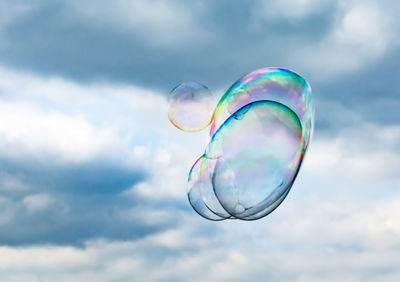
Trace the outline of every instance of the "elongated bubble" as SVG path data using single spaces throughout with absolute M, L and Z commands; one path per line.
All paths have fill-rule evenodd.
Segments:
M 296 114 L 283 104 L 271 101 L 258 101 L 244 106 L 227 120 L 214 135 L 206 151 L 206 156 L 216 162 L 212 178 L 215 194 L 224 209 L 234 217 L 242 219 L 256 219 L 269 213 L 284 199 L 291 187 L 299 169 L 305 152 L 305 142 L 300 121 Z M 234 118 L 240 115 L 240 119 Z

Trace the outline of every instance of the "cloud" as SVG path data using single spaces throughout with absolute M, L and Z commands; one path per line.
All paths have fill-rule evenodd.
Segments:
M 330 1 L 322 3 L 314 1 L 270 1 L 268 6 L 248 1 L 233 4 L 229 1 L 203 3 L 196 1 L 190 3 L 155 1 L 117 1 L 111 5 L 103 1 L 51 2 L 44 0 L 34 4 L 7 2 L 0 3 L 0 121 L 0 242 L 0 276 L 2 281 L 233 281 L 399 281 L 399 229 L 396 216 L 399 212 L 398 175 L 400 151 L 398 60 L 397 14 L 399 6 L 389 1 Z M 256 222 L 227 221 L 216 223 L 200 218 L 188 204 L 185 191 L 187 172 L 204 148 L 207 132 L 188 134 L 178 131 L 168 122 L 166 95 L 173 86 L 185 80 L 196 80 L 222 92 L 239 77 L 255 69 L 269 65 L 292 68 L 305 76 L 312 85 L 316 102 L 316 131 L 300 173 L 288 197 L 274 213 Z
M 0 248 L 1 257 L 6 258 L 2 264 L 0 272 L 5 281 L 17 280 L 28 276 L 39 281 L 66 280 L 86 281 L 89 279 L 99 281 L 121 280 L 176 281 L 185 281 L 189 278 L 194 281 L 225 281 L 249 279 L 253 281 L 265 281 L 266 277 L 275 281 L 334 281 L 338 279 L 353 281 L 375 281 L 379 279 L 387 281 L 396 281 L 400 274 L 397 270 L 396 262 L 400 255 L 397 247 L 398 241 L 398 233 L 395 216 L 398 209 L 398 199 L 361 208 L 342 203 L 335 204 L 311 199 L 303 202 L 291 198 L 292 204 L 288 203 L 262 222 L 224 222 L 214 231 L 214 223 L 206 222 L 196 216 L 185 216 L 185 226 L 160 232 L 135 241 L 92 241 L 85 244 L 84 248 L 43 246 L 17 248 L 7 247 Z
M 117 32 L 121 32 L 127 34 L 137 34 L 151 45 L 160 46 L 167 46 L 171 45 L 177 48 L 182 48 L 194 44 L 201 44 L 204 40 L 208 40 L 208 36 L 207 31 L 201 28 L 192 16 L 192 9 L 200 10 L 202 8 L 196 2 L 194 7 L 188 7 L 182 2 L 171 1 L 167 2 L 158 0 L 149 2 L 120 0 L 112 3 L 105 1 L 100 2 L 96 1 L 74 1 L 72 4 L 74 10 L 87 24 L 102 27 L 113 26 Z
M 229 281 L 233 279 L 262 281 L 266 278 L 276 281 L 382 280 L 395 281 L 399 276 L 395 263 L 398 258 L 399 230 L 395 223 L 400 199 L 394 195 L 400 181 L 396 172 L 399 156 L 399 127 L 392 125 L 382 126 L 364 121 L 357 115 L 338 106 L 334 109 L 337 115 L 352 116 L 357 127 L 345 123 L 333 134 L 316 133 L 298 178 L 287 199 L 273 214 L 257 222 L 226 221 L 217 225 L 198 216 L 188 205 L 185 193 L 185 181 L 189 168 L 204 147 L 207 132 L 192 135 L 178 132 L 168 121 L 161 107 L 166 107 L 166 100 L 159 94 L 134 86 L 102 84 L 81 85 L 59 78 L 43 78 L 2 68 L 2 72 L 8 81 L 19 81 L 19 84 L 2 82 L 1 87 L 1 105 L 7 105 L 4 116 L 9 118 L 11 111 L 22 118 L 27 131 L 33 126 L 29 120 L 38 122 L 44 128 L 48 119 L 59 122 L 61 128 L 67 127 L 63 122 L 75 124 L 76 120 L 87 125 L 86 130 L 95 134 L 80 134 L 98 145 L 98 150 L 77 159 L 72 158 L 86 142 L 75 142 L 69 133 L 47 130 L 49 141 L 60 133 L 76 147 L 72 152 L 53 147 L 42 137 L 28 150 L 15 150 L 11 156 L 0 150 L 2 158 L 1 197 L 0 239 L 9 245 L 0 248 L 0 257 L 7 257 L 7 262 L 1 263 L 0 276 L 6 281 L 26 279 L 41 281 L 86 280 L 107 281 L 113 280 L 184 281 L 190 277 L 195 281 Z M 28 154 L 46 147 L 53 152 L 52 157 Z M 99 132 L 107 132 L 105 142 L 96 143 Z M 145 178 L 139 169 L 141 164 L 150 173 Z M 8 129 L 2 131 L 6 137 L 16 131 Z M 126 155 L 132 155 L 127 162 L 123 160 Z M 35 160 L 42 160 L 40 167 Z M 139 119 L 143 123 L 131 123 Z
M 173 2 L 167 5 L 162 1 L 153 1 L 151 6 L 140 1 L 118 1 L 112 5 L 90 1 L 48 3 L 45 1 L 10 23 L 4 30 L 4 39 L 9 42 L 0 59 L 2 64 L 14 69 L 23 69 L 39 73 L 43 76 L 57 76 L 88 84 L 102 82 L 130 84 L 156 90 L 162 96 L 180 82 L 194 80 L 206 84 L 213 90 L 225 90 L 239 77 L 257 68 L 268 66 L 288 67 L 304 75 L 310 82 L 317 95 L 341 101 L 355 97 L 373 96 L 375 100 L 384 100 L 388 95 L 375 95 L 377 75 L 384 82 L 396 72 L 395 58 L 399 57 L 396 30 L 397 23 L 396 12 L 399 7 L 384 1 L 379 4 L 372 1 L 353 1 L 346 4 L 340 1 L 319 2 L 309 1 L 272 1 L 266 10 L 259 5 L 264 2 L 218 3 L 201 3 L 197 1 L 184 4 Z M 394 79 L 380 86 L 382 92 L 393 92 Z M 375 115 L 387 115 L 387 111 L 377 110 Z M 363 105 L 367 105 L 371 99 L 362 99 Z M 342 88 L 336 83 L 340 79 Z
M 7 47 L 8 42 L 3 35 L 3 31 L 10 25 L 18 21 L 22 17 L 23 17 L 27 14 L 32 11 L 32 5 L 25 1 L 13 2 L 8 0 L 0 2 L 0 51 Z
M 37 159 L 49 157 L 54 157 L 62 163 L 81 163 L 91 159 L 98 155 L 103 151 L 118 148 L 118 141 L 113 138 L 115 134 L 112 129 L 103 129 L 95 127 L 82 117 L 65 115 L 51 110 L 48 112 L 42 112 L 31 105 L 26 105 L 22 102 L 3 102 L 0 102 L 0 118 L 5 122 L 0 124 L 0 147 L 1 155 L 16 159 L 19 157 Z
M 24 1 L 16 3 L 11 1 L 2 1 L 0 4 L 1 9 L 0 16 L 1 14 L 0 21 L 0 30 L 6 26 L 8 24 L 12 23 L 25 14 L 29 12 L 32 7 L 30 4 Z
M 173 158 L 167 146 L 175 139 L 169 137 L 176 129 L 170 125 L 166 116 L 167 101 L 159 94 L 137 87 L 105 84 L 81 85 L 57 77 L 45 78 L 0 68 L 4 80 L 0 84 L 0 115 L 3 122 L 0 126 L 1 141 L 0 146 L 0 188 L 2 192 L 3 210 L 0 235 L 2 243 L 17 245 L 44 243 L 61 244 L 80 244 L 92 238 L 112 238 L 127 239 L 138 238 L 175 225 L 179 222 L 165 215 L 165 209 L 182 209 L 182 205 L 174 197 L 164 198 L 157 213 L 152 212 L 156 205 L 138 187 L 147 186 L 158 198 L 171 192 L 170 186 L 175 182 L 176 194 L 184 196 L 184 177 L 178 173 L 183 172 L 180 159 Z M 178 158 L 184 157 L 176 148 Z M 172 167 L 171 160 L 177 161 Z
M 253 16 L 257 17 L 257 20 L 275 21 L 290 20 L 298 21 L 316 14 L 319 13 L 326 13 L 335 1 L 324 1 L 324 2 L 313 0 L 300 0 L 290 1 L 286 0 L 282 1 L 278 1 L 274 0 L 269 2 L 259 1 L 255 4 L 253 12 Z
M 399 158 L 399 148 L 398 143 L 400 140 L 399 134 L 400 130 L 399 126 L 389 126 L 383 127 L 373 124 L 366 123 L 356 128 L 350 127 L 344 128 L 334 136 L 330 135 L 328 140 L 314 141 L 311 150 L 312 157 L 308 164 L 317 174 L 328 171 L 342 180 L 349 180 L 356 179 L 357 181 L 362 180 L 366 182 L 374 180 L 385 183 L 385 179 L 393 180 L 393 177 L 397 176 L 397 168 L 400 167 Z
M 339 3 L 336 17 L 336 21 L 333 27 L 319 43 L 300 48 L 300 52 L 296 54 L 297 58 L 304 61 L 310 68 L 318 68 L 320 71 L 320 75 L 327 77 L 334 75 L 344 75 L 358 70 L 371 64 L 385 53 L 388 48 L 393 48 L 394 36 L 393 30 L 390 28 L 393 22 L 393 18 L 391 14 L 386 11 L 384 7 L 375 3 L 367 2 L 356 2 L 354 3 Z
M 22 201 L 25 205 L 28 211 L 34 213 L 34 212 L 38 212 L 46 210 L 52 203 L 54 199 L 48 195 L 44 194 L 32 194 L 34 195 L 29 195 L 25 197 Z

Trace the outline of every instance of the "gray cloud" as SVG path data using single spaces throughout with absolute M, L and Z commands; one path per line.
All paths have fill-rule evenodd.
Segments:
M 213 89 L 225 89 L 239 77 L 257 68 L 267 66 L 279 66 L 291 68 L 306 76 L 313 87 L 317 101 L 334 101 L 352 109 L 374 122 L 397 122 L 400 118 L 394 107 L 384 110 L 397 95 L 398 82 L 393 76 L 396 72 L 396 58 L 400 56 L 395 39 L 391 38 L 396 23 L 389 22 L 393 13 L 388 4 L 381 5 L 376 9 L 355 1 L 347 7 L 332 1 L 325 5 L 317 5 L 306 2 L 300 5 L 297 12 L 277 2 L 271 3 L 271 9 L 264 10 L 260 2 L 241 2 L 233 5 L 229 2 L 207 3 L 194 2 L 190 4 L 177 1 L 169 2 L 165 9 L 163 1 L 155 1 L 153 9 L 138 2 L 121 1 L 111 7 L 88 1 L 51 3 L 44 1 L 8 24 L 1 35 L 7 43 L 2 48 L 1 62 L 14 68 L 28 69 L 47 75 L 62 75 L 79 81 L 108 80 L 133 84 L 158 89 L 165 93 L 181 81 L 196 80 L 208 85 Z M 371 28 L 365 25 L 366 34 L 360 34 L 357 20 L 365 15 L 372 20 L 386 12 L 387 26 Z M 336 128 L 336 122 L 317 113 L 317 129 Z M 174 13 L 181 16 L 184 23 L 172 22 L 169 17 L 174 18 Z M 170 37 L 167 41 L 159 42 L 160 33 Z M 185 29 L 177 29 L 174 25 L 186 25 Z M 136 13 L 146 13 L 136 20 Z
M 63 245 L 69 244 L 82 246 L 84 242 L 98 238 L 125 240 L 139 239 L 154 233 L 171 228 L 179 224 L 179 219 L 165 212 L 185 210 L 190 208 L 170 196 L 160 200 L 143 197 L 137 187 L 145 183 L 150 183 L 157 175 L 157 169 L 168 168 L 170 156 L 164 153 L 152 152 L 154 140 L 165 138 L 167 119 L 163 111 L 166 101 L 151 91 L 130 87 L 104 85 L 84 86 L 60 79 L 45 79 L 27 74 L 12 72 L 3 68 L 1 72 L 4 79 L 0 85 L 2 96 L 0 100 L 0 117 L 5 123 L 0 124 L 0 198 L 2 214 L 0 218 L 0 242 L 9 245 L 48 244 Z M 162 176 L 160 180 L 152 183 L 149 192 L 159 193 L 162 180 L 168 186 L 174 183 Z M 167 187 L 168 194 L 173 192 Z M 146 122 L 137 123 L 138 119 Z M 183 183 L 176 188 L 184 187 Z
M 19 19 L 7 27 L 4 33 L 9 45 L 3 49 L 4 55 L 1 62 L 11 65 L 35 70 L 47 74 L 60 74 L 79 80 L 89 80 L 101 78 L 128 82 L 153 88 L 169 89 L 179 82 L 192 79 L 199 80 L 215 88 L 229 86 L 233 81 L 251 70 L 268 65 L 285 65 L 289 67 L 296 67 L 286 56 L 301 47 L 315 44 L 329 31 L 334 20 L 334 14 L 327 9 L 326 13 L 313 15 L 305 20 L 299 21 L 282 20 L 266 21 L 262 19 L 255 23 L 254 7 L 252 2 L 243 2 L 232 5 L 229 1 L 203 5 L 169 2 L 172 7 L 183 6 L 183 13 L 190 13 L 195 26 L 191 32 L 195 34 L 192 38 L 182 38 L 174 45 L 153 44 L 139 35 L 138 30 L 157 43 L 157 36 L 152 29 L 144 27 L 137 23 L 132 23 L 119 20 L 125 16 L 103 11 L 98 3 L 80 1 L 75 7 L 61 2 L 44 5 Z M 129 10 L 129 1 L 122 1 L 115 5 L 122 15 L 127 8 L 134 19 L 136 10 Z M 208 32 L 209 36 L 207 40 L 197 41 L 195 27 Z M 75 10 L 79 5 L 88 10 L 95 9 L 90 15 Z M 166 29 L 164 33 L 173 34 L 178 31 L 168 29 L 168 22 L 164 22 Z
M 144 216 L 140 206 L 144 205 L 137 199 L 128 200 L 119 195 L 139 182 L 146 179 L 145 171 L 132 170 L 104 161 L 98 161 L 75 165 L 56 165 L 48 159 L 46 165 L 40 164 L 27 160 L 20 162 L 2 159 L 0 163 L 2 174 L 0 180 L 2 184 L 2 200 L 6 218 L 1 223 L 0 239 L 2 243 L 14 245 L 38 243 L 69 244 L 77 244 L 89 239 L 101 237 L 127 239 L 143 236 L 163 227 L 147 225 L 143 220 Z M 10 176 L 18 180 L 19 186 L 5 187 Z M 131 217 L 123 216 L 124 212 L 129 214 L 134 209 L 138 210 Z

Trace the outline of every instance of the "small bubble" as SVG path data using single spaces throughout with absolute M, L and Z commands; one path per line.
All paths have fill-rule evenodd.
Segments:
M 169 106 L 168 116 L 171 123 L 179 129 L 188 132 L 197 132 L 207 127 L 211 123 L 214 107 L 214 99 L 213 95 L 206 86 L 196 82 L 184 82 L 175 87 L 170 93 L 168 98 Z

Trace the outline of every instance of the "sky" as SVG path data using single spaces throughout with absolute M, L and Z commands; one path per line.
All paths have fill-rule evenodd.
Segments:
M 0 160 L 0 281 L 322 281 L 400 281 L 400 175 L 400 82 L 398 78 L 400 55 L 400 5 L 397 1 L 341 0 L 200 1 L 68 0 L 0 0 Z M 219 97 L 240 77 L 256 69 L 269 66 L 289 68 L 303 75 L 312 86 L 315 104 L 315 131 L 300 172 L 287 198 L 273 213 L 257 221 L 207 221 L 192 210 L 187 200 L 186 181 L 190 167 L 204 150 L 208 132 L 190 133 L 179 131 L 168 120 L 167 95 L 173 87 L 184 81 L 197 81 L 206 85 Z

